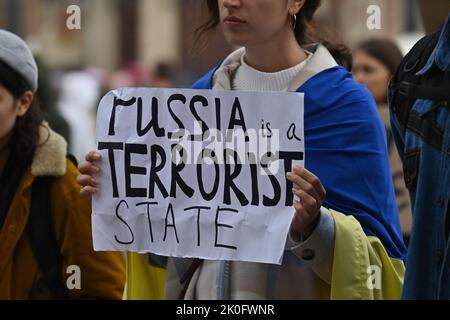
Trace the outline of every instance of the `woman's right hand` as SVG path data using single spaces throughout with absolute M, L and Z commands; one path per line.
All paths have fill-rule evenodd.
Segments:
M 101 154 L 97 151 L 91 151 L 85 156 L 85 161 L 81 162 L 78 166 L 80 173 L 77 177 L 78 184 L 82 187 L 80 191 L 81 195 L 89 198 L 99 190 L 98 181 L 94 178 L 94 174 L 98 173 L 100 171 L 100 167 L 94 163 L 101 159 Z

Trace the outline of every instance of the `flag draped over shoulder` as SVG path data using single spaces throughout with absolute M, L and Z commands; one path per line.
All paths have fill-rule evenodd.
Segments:
M 376 108 L 375 102 L 366 87 L 356 83 L 348 71 L 339 66 L 327 69 L 316 74 L 300 86 L 297 91 L 305 94 L 304 126 L 305 130 L 305 167 L 319 177 L 327 192 L 323 206 L 331 210 L 335 223 L 336 232 L 331 289 L 331 298 L 340 299 L 395 299 L 400 298 L 407 250 L 403 242 L 388 156 L 385 130 Z M 193 85 L 193 89 L 212 89 L 215 68 Z M 381 269 L 381 288 L 377 290 L 376 286 L 377 266 Z M 375 282 L 374 287 L 367 282 L 370 276 Z

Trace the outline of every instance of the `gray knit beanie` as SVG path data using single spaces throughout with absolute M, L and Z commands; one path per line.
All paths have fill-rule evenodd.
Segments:
M 31 91 L 36 92 L 38 87 L 38 71 L 36 63 L 31 51 L 25 42 L 20 38 L 14 34 L 0 28 L 0 60 L 11 68 L 24 78 L 30 87 Z

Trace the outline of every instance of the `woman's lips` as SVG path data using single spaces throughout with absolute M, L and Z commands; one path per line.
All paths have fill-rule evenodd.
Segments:
M 243 24 L 246 22 L 241 19 L 237 17 L 233 16 L 229 16 L 224 19 L 224 23 L 229 26 L 238 26 Z

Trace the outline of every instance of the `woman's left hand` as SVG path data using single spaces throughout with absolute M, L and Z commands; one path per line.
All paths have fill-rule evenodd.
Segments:
M 306 169 L 300 166 L 295 166 L 292 172 L 287 173 L 287 177 L 294 185 L 292 192 L 300 198 L 300 201 L 294 200 L 293 205 L 296 211 L 295 215 L 292 221 L 292 228 L 296 233 L 301 235 L 303 239 L 308 238 L 314 230 L 319 220 L 322 203 L 326 195 L 326 191 L 319 179 L 319 178 Z

